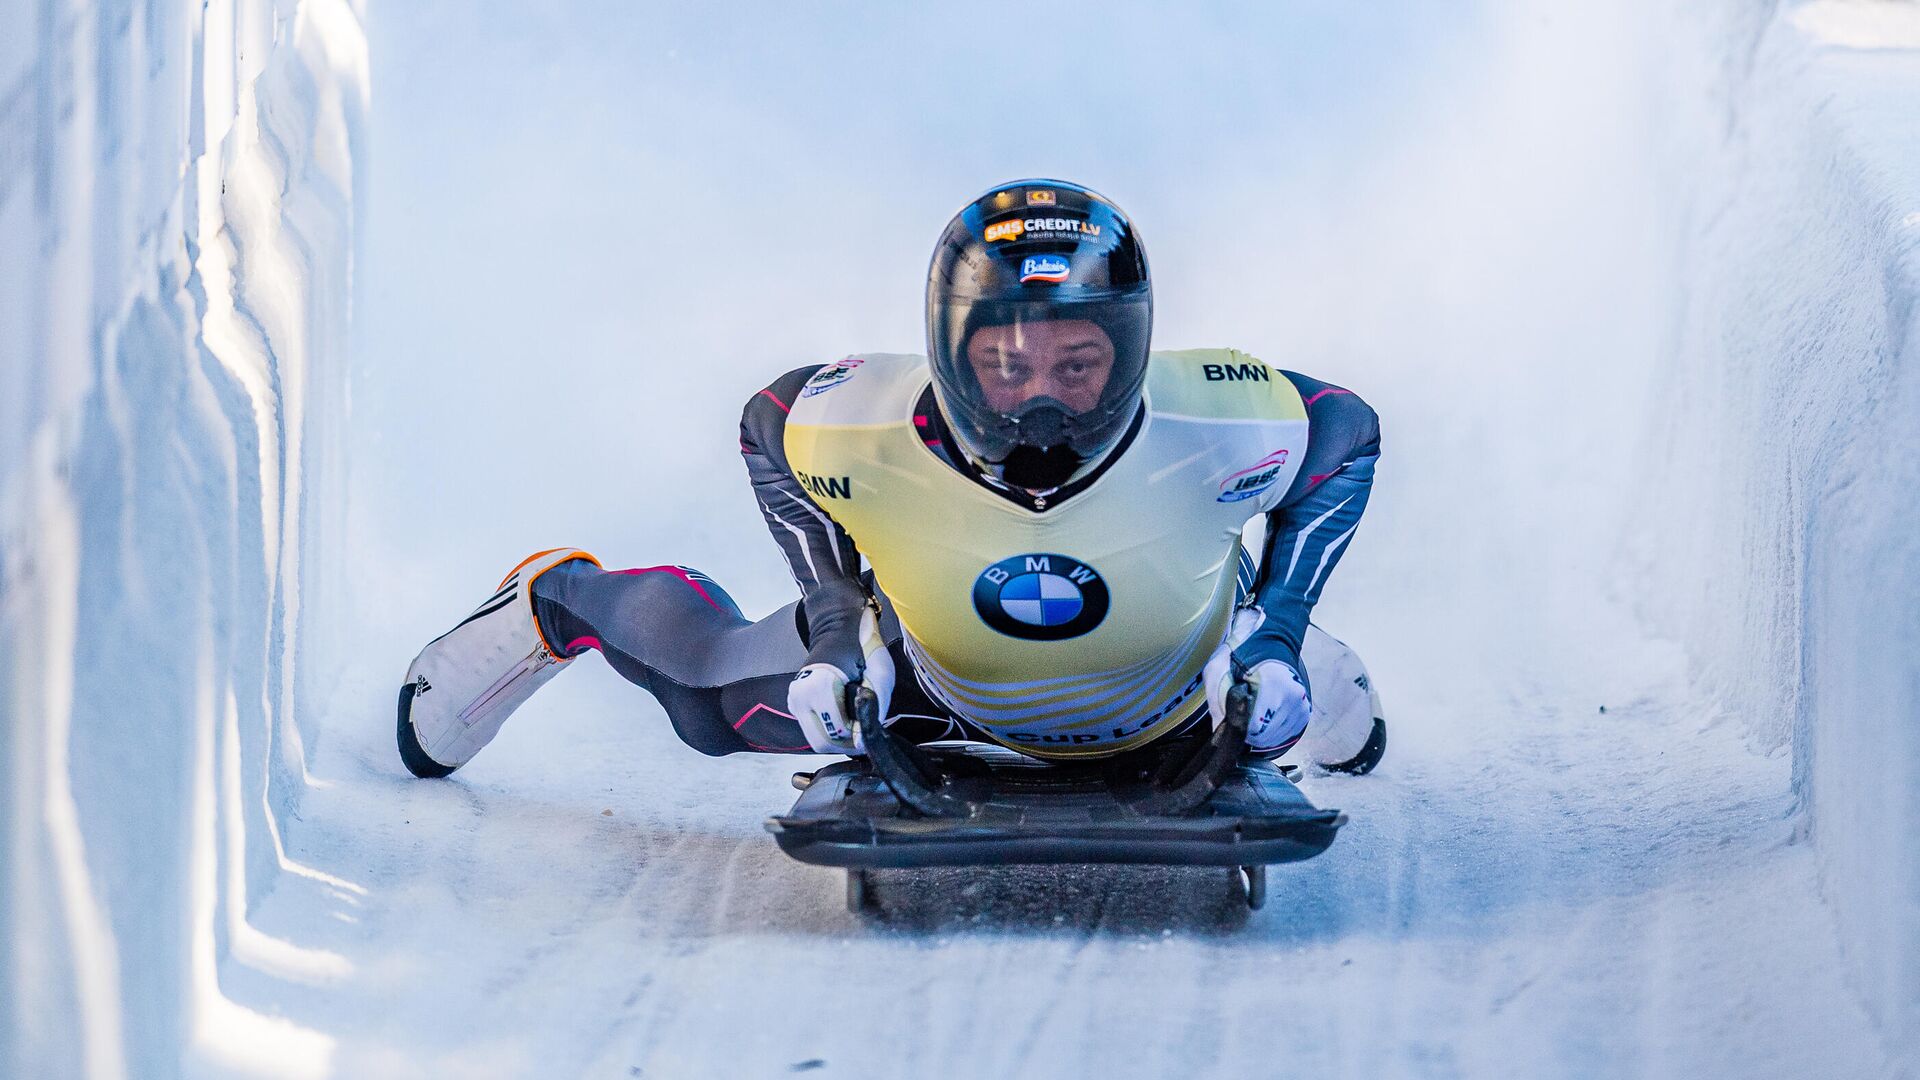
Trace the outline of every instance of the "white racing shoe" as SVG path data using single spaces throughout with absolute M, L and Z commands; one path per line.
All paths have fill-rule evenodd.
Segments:
M 444 777 L 466 763 L 493 738 L 509 715 L 570 661 L 558 658 L 537 624 L 531 598 L 532 585 L 541 574 L 566 561 L 582 559 L 601 565 L 592 555 L 572 547 L 538 552 L 515 567 L 485 602 L 447 633 L 429 643 L 412 662 L 399 695 L 397 733 L 398 750 L 406 767 L 419 778 Z
M 1307 731 L 1293 748 L 1276 760 L 1276 764 L 1300 766 L 1311 764 L 1330 771 L 1360 775 L 1371 771 L 1383 757 L 1386 746 L 1386 727 L 1378 694 L 1363 663 L 1350 647 L 1310 624 L 1303 640 L 1302 661 L 1307 670 L 1314 709 Z

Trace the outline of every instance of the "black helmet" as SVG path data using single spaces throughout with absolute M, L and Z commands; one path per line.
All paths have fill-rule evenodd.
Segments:
M 1009 483 L 1036 489 L 1057 487 L 1111 449 L 1128 430 L 1142 400 L 1153 310 L 1146 256 L 1129 218 L 1103 196 L 1075 184 L 1035 178 L 1001 186 L 971 203 L 950 222 L 936 247 L 929 273 L 927 302 L 930 360 L 936 398 L 955 440 L 968 457 Z M 1036 373 L 1027 361 L 1040 346 L 1057 362 L 1052 372 Z M 975 333 L 986 328 L 1006 329 L 969 354 Z M 1111 365 L 1097 382 L 1109 343 Z M 1057 329 L 1035 330 L 1040 323 L 1056 323 Z

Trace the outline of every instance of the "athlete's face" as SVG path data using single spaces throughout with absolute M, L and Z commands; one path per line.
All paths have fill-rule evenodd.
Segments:
M 1010 415 L 1028 400 L 1051 396 L 1076 413 L 1090 411 L 1098 402 L 1113 368 L 1115 352 L 1111 339 L 1097 324 L 1086 320 L 1053 320 L 980 328 L 974 332 L 967 346 L 968 358 L 991 409 Z

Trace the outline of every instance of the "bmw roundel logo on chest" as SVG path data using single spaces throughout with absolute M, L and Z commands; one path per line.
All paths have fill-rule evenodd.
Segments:
M 1091 566 L 1055 552 L 1018 555 L 995 563 L 982 572 L 973 584 L 972 599 L 976 612 L 988 626 L 1003 634 L 1027 640 L 1062 640 L 1086 634 L 1096 628 L 1107 614 L 1111 600 L 1104 580 Z

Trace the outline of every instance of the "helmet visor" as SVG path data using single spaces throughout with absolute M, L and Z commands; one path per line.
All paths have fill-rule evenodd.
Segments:
M 1115 445 L 1130 423 L 1142 393 L 1149 345 L 1151 301 L 1137 292 L 1062 303 L 1057 295 L 1032 301 L 950 299 L 934 312 L 932 340 L 936 395 L 957 441 L 974 458 L 998 465 L 1020 445 L 1041 451 L 1064 446 L 1083 459 L 1093 459 Z

